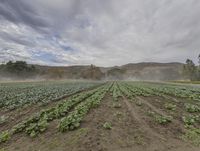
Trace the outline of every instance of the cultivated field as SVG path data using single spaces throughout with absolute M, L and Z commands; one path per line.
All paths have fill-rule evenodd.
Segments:
M 56 82 L 1 83 L 0 86 L 0 151 L 95 151 L 111 151 L 115 150 L 120 151 L 200 151 L 200 88 L 173 84 L 142 82 L 117 81 L 111 82 L 74 82 L 58 81 Z

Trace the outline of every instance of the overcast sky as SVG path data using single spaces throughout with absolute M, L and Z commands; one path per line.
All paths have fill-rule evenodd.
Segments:
M 0 62 L 11 60 L 24 60 L 30 63 L 35 63 L 49 65 L 59 65 L 94 64 L 100 66 L 107 66 L 120 65 L 128 63 L 145 62 L 149 61 L 158 62 L 184 62 L 187 57 L 197 62 L 197 57 L 200 52 L 200 0 L 0 0 Z

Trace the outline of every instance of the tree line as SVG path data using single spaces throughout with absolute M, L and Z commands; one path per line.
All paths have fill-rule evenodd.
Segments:
M 22 77 L 27 77 L 35 75 L 37 72 L 37 70 L 35 66 L 33 65 L 29 65 L 24 61 L 17 61 L 15 62 L 9 61 L 5 64 L 1 64 L 0 67 L 0 71 L 1 75 L 5 75 L 19 77 L 24 78 Z
M 188 59 L 187 58 L 186 63 L 183 67 L 183 74 L 185 77 L 186 78 L 191 80 L 192 81 L 199 81 L 200 79 L 200 55 L 199 53 L 198 60 L 198 65 L 196 66 L 194 62 L 192 60 Z

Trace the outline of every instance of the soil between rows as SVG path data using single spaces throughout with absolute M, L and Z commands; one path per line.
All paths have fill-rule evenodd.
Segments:
M 2 131 L 7 130 L 11 128 L 22 121 L 32 116 L 36 113 L 39 113 L 41 110 L 48 109 L 48 108 L 56 106 L 58 103 L 64 100 L 66 100 L 72 96 L 76 94 L 77 94 L 91 90 L 92 90 L 101 86 L 102 85 L 97 85 L 99 86 L 93 86 L 89 88 L 82 90 L 79 91 L 72 94 L 66 95 L 58 99 L 53 100 L 46 104 L 41 104 L 39 103 L 35 104 L 25 107 L 20 108 L 10 111 L 2 112 L 0 115 L 0 116 L 3 115 L 7 117 L 9 117 L 8 118 L 4 124 L 0 125 L 0 131 Z
M 118 102 L 122 106 L 118 108 L 113 107 L 113 99 L 108 93 L 103 100 L 98 108 L 91 109 L 88 115 L 86 116 L 79 129 L 73 131 L 62 133 L 58 132 L 57 126 L 60 120 L 55 120 L 51 122 L 46 132 L 33 139 L 23 134 L 18 135 L 11 141 L 4 145 L 5 151 L 40 151 L 38 150 L 47 151 L 64 151 L 68 150 L 73 151 L 114 151 L 112 150 L 121 151 L 188 151 L 199 151 L 199 148 L 193 146 L 179 139 L 176 135 L 180 133 L 171 131 L 174 127 L 169 126 L 164 126 L 159 125 L 148 116 L 147 117 L 146 112 L 149 108 L 146 106 L 137 106 L 135 103 L 128 100 L 125 101 L 126 98 L 120 98 Z M 108 130 L 103 127 L 104 122 L 108 122 L 112 124 L 112 129 Z M 118 113 L 123 115 L 117 116 Z M 133 115 L 131 112 L 137 113 Z M 126 101 L 129 101 L 128 106 Z M 156 132 L 156 135 L 152 134 Z M 164 139 L 160 139 L 161 136 Z M 135 115 L 138 117 L 133 116 Z

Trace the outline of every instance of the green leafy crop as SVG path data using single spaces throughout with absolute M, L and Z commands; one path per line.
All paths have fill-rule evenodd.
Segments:
M 108 130 L 112 129 L 112 124 L 109 122 L 105 122 L 103 125 L 104 130 L 105 129 L 109 129 Z

